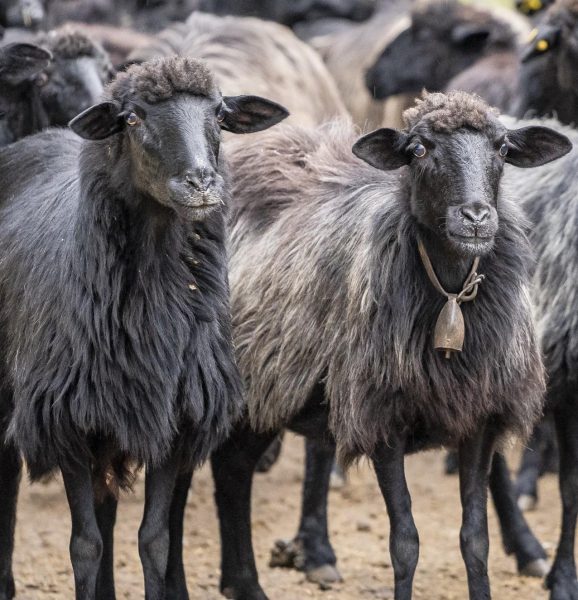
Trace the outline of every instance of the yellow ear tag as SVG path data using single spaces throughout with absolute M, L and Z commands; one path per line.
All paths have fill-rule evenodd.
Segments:
M 528 43 L 533 42 L 536 38 L 538 34 L 538 30 L 539 29 L 535 28 L 529 33 L 527 40 Z
M 528 5 L 531 10 L 537 12 L 543 8 L 541 0 L 528 0 Z
M 536 43 L 536 49 L 540 52 L 544 52 L 548 50 L 549 46 L 548 40 L 542 39 Z

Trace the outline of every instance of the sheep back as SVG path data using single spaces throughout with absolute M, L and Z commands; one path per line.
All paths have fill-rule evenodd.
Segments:
M 165 56 L 175 53 L 204 60 L 213 72 L 224 95 L 235 95 L 249 93 L 264 96 L 287 107 L 290 112 L 289 122 L 305 125 L 317 125 L 333 117 L 344 116 L 348 113 L 340 98 L 336 85 L 321 59 L 313 49 L 297 38 L 290 29 L 282 25 L 249 17 L 219 16 L 194 11 L 185 24 L 177 24 L 160 33 L 156 42 L 150 48 L 141 48 L 130 56 L 129 60 L 142 61 L 156 54 Z

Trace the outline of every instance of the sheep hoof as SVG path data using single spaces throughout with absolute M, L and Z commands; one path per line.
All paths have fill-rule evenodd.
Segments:
M 333 584 L 342 582 L 343 580 L 338 570 L 334 565 L 327 564 L 311 569 L 306 572 L 306 579 L 310 582 L 317 584 L 322 590 L 330 590 Z
M 246 587 L 242 586 L 229 586 L 223 587 L 222 592 L 221 592 L 224 597 L 230 600 L 268 600 L 268 598 L 258 584 L 257 587 L 252 586 Z
M 550 563 L 544 559 L 537 559 L 530 562 L 526 565 L 520 570 L 520 575 L 531 577 L 542 578 L 546 576 L 549 572 L 551 567 Z
M 271 556 L 269 566 L 272 567 L 293 568 L 302 571 L 305 567 L 305 555 L 302 542 L 297 539 L 292 541 L 277 540 L 274 547 L 271 552 Z
M 530 512 L 535 510 L 537 506 L 537 498 L 530 495 L 523 494 L 518 497 L 517 503 L 519 508 L 522 512 Z

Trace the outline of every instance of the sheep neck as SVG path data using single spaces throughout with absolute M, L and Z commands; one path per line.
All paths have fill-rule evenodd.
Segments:
M 435 271 L 435 273 L 441 285 L 446 292 L 450 294 L 458 294 L 462 291 L 463 285 L 470 272 L 472 265 L 471 259 L 463 257 L 454 252 L 449 251 L 445 242 L 424 228 L 420 228 L 417 238 L 421 240 Z
M 128 177 L 119 177 L 124 172 L 126 176 L 126 163 L 122 161 L 112 164 L 103 160 L 101 144 L 86 144 L 83 149 L 81 159 L 83 164 L 104 165 L 99 168 L 81 168 L 82 178 L 81 187 L 86 193 L 80 200 L 78 222 L 79 234 L 77 238 L 80 252 L 86 251 L 87 257 L 92 257 L 93 237 L 97 238 L 98 245 L 105 239 L 112 255 L 132 256 L 131 264 L 136 268 L 145 269 L 157 264 L 159 260 L 169 257 L 176 258 L 190 242 L 187 232 L 191 229 L 176 212 L 137 190 Z

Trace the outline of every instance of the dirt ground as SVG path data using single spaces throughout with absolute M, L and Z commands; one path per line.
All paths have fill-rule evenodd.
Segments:
M 384 505 L 370 467 L 366 463 L 350 471 L 348 487 L 332 493 L 330 500 L 330 528 L 344 582 L 328 591 L 321 591 L 306 581 L 300 572 L 268 568 L 269 552 L 276 538 L 289 538 L 294 534 L 297 522 L 302 471 L 303 443 L 299 438 L 287 437 L 280 461 L 270 473 L 257 476 L 254 485 L 253 532 L 261 583 L 272 600 L 384 600 L 393 599 L 392 587 L 393 575 L 388 550 L 388 521 Z M 464 600 L 467 596 L 464 567 L 460 556 L 458 538 L 461 514 L 459 503 L 457 478 L 442 476 L 441 453 L 429 453 L 407 458 L 407 475 L 413 499 L 414 513 L 421 540 L 420 560 L 416 576 L 414 597 L 419 600 Z M 19 504 L 15 564 L 18 600 L 52 600 L 73 598 L 72 573 L 68 557 L 69 515 L 61 483 L 55 480 L 47 485 L 23 486 Z M 206 466 L 197 475 L 189 498 L 185 528 L 185 562 L 191 599 L 218 600 L 219 547 L 210 471 Z M 143 598 L 142 574 L 137 551 L 136 536 L 142 511 L 143 487 L 139 481 L 134 494 L 123 497 L 119 508 L 116 543 L 117 598 L 133 600 Z M 540 580 L 517 577 L 514 560 L 504 556 L 499 540 L 497 522 L 492 508 L 490 514 L 491 547 L 490 570 L 494 600 L 535 600 L 548 598 Z M 555 476 L 546 476 L 541 483 L 541 503 L 539 509 L 529 515 L 529 522 L 551 555 L 558 536 L 560 507 Z

